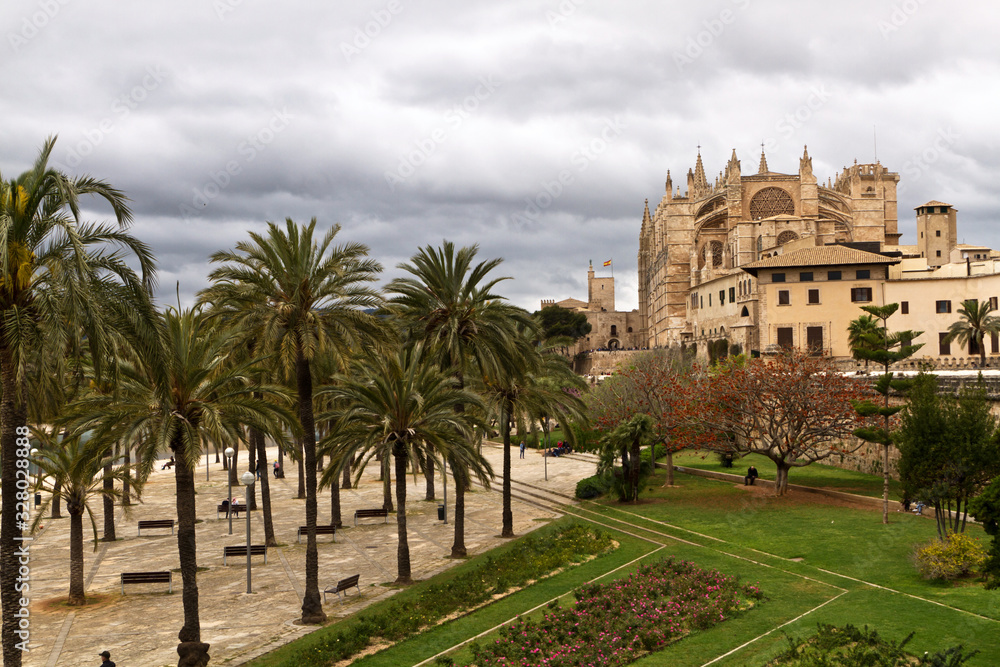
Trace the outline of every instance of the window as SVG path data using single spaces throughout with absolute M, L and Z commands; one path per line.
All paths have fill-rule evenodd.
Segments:
M 702 297 L 701 296 L 699 300 L 700 302 L 700 307 L 703 308 L 704 308 L 704 298 Z
M 791 348 L 793 345 L 793 329 L 790 327 L 777 327 L 777 343 L 780 347 L 787 348 Z
M 941 252 L 942 251 L 938 250 L 936 252 L 936 257 L 941 257 Z
M 989 298 L 989 300 L 990 306 L 994 309 L 998 309 L 998 297 L 994 296 L 993 296 Z
M 734 287 L 730 287 L 729 290 L 729 298 L 730 302 L 735 302 L 736 298 L 736 288 Z
M 942 236 L 941 235 L 941 231 L 940 230 L 936 230 L 935 232 L 935 236 L 938 237 Z
M 841 271 L 838 270 L 834 271 L 828 271 L 827 278 L 831 281 L 837 281 L 841 280 L 842 276 Z
M 627 330 L 628 333 L 633 333 L 633 329 L 632 327 L 628 327 Z
M 969 356 L 977 356 L 980 354 L 979 343 L 975 339 L 971 338 L 969 340 Z
M 1000 338 L 997 333 L 991 333 L 991 353 L 995 354 L 1000 353 Z
M 856 274 L 856 278 L 860 280 L 863 279 L 870 279 L 870 270 L 864 269 L 866 270 L 857 270 Z
M 819 289 L 809 289 L 808 292 L 807 304 L 820 304 L 820 293 Z
M 950 343 L 946 341 L 948 334 L 947 332 L 939 333 L 939 355 L 951 355 Z
M 821 355 L 823 351 L 823 326 L 810 326 L 806 328 L 807 338 L 807 344 L 810 354 L 817 355 Z
M 615 325 L 611 325 L 610 331 L 610 335 L 612 336 L 616 336 L 617 334 L 617 326 Z
M 785 273 L 772 273 L 772 282 L 776 283 L 781 282 L 785 282 Z
M 712 294 L 709 294 L 708 297 L 708 305 L 710 308 L 712 304 L 711 299 Z
M 936 303 L 936 308 L 935 312 L 939 314 L 948 313 L 952 313 L 951 300 L 937 300 Z
M 809 282 L 813 281 L 813 272 L 800 272 L 799 277 L 800 282 Z
M 726 293 L 725 290 L 720 290 L 719 293 L 719 299 L 720 305 L 725 305 L 725 297 Z
M 909 314 L 909 308 L 908 301 L 902 301 L 901 304 L 901 314 Z
M 863 287 L 861 288 L 851 288 L 851 302 L 872 302 L 872 288 L 868 287 Z
M 778 305 L 790 305 L 789 290 L 779 290 L 777 294 L 778 296 Z

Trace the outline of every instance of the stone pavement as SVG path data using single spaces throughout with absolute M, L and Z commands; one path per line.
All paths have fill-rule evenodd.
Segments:
M 31 545 L 31 649 L 24 662 L 26 667 L 99 664 L 98 653 L 106 648 L 121 667 L 151 667 L 177 664 L 177 634 L 182 624 L 181 581 L 176 539 L 163 529 L 137 535 L 137 520 L 176 518 L 173 472 L 156 468 L 145 490 L 142 504 L 134 505 L 130 518 L 116 507 L 116 543 L 100 543 L 94 553 L 90 529 L 85 519 L 85 571 L 87 595 L 101 601 L 74 609 L 63 604 L 68 591 L 69 565 L 69 519 L 47 520 Z M 222 546 L 245 544 L 246 517 L 233 518 L 233 535 L 228 535 L 228 520 L 216 518 L 216 507 L 227 495 L 226 474 L 213 459 L 208 483 L 203 465 L 196 474 L 197 510 L 198 585 L 202 640 L 211 644 L 212 664 L 240 664 L 316 629 L 297 625 L 304 585 L 305 541 L 296 545 L 297 526 L 304 525 L 304 500 L 297 500 L 297 466 L 286 459 L 286 478 L 270 481 L 275 532 L 280 548 L 269 549 L 266 566 L 261 556 L 252 558 L 252 594 L 246 594 L 246 558 L 229 559 L 228 567 L 222 564 Z M 348 615 L 395 592 L 381 585 L 395 580 L 397 539 L 395 521 L 365 520 L 353 526 L 353 510 L 382 506 L 382 486 L 375 469 L 366 472 L 357 489 L 341 490 L 344 529 L 337 532 L 335 544 L 329 536 L 318 536 L 320 589 L 350 575 L 360 574 L 362 596 L 354 588 L 344 604 L 333 596 L 323 608 L 331 618 Z M 424 501 L 424 481 L 409 476 L 407 511 L 408 537 L 414 579 L 425 579 L 457 563 L 447 557 L 453 540 L 451 487 L 449 491 L 448 526 L 437 520 L 436 509 L 442 498 L 441 477 L 436 480 L 437 502 Z M 594 462 L 562 457 L 548 460 L 548 482 L 543 480 L 543 456 L 531 449 L 519 460 L 517 447 L 512 445 L 512 478 L 572 496 L 578 479 L 594 474 Z M 472 556 L 501 544 L 501 495 L 480 489 L 466 495 L 466 544 Z M 120 572 L 174 569 L 173 594 L 166 593 L 166 584 L 130 585 L 121 595 Z M 559 515 L 514 499 L 515 533 L 522 534 Z M 264 543 L 261 511 L 251 512 L 253 543 Z M 498 473 L 502 470 L 502 450 L 486 445 L 483 453 Z M 329 492 L 320 492 L 319 523 L 328 523 L 330 509 Z M 98 529 L 104 524 L 99 499 L 93 506 Z M 245 489 L 233 487 L 233 496 L 243 497 Z M 245 468 L 245 452 L 241 452 L 238 467 Z M 271 462 L 277 451 L 271 448 L 267 454 Z

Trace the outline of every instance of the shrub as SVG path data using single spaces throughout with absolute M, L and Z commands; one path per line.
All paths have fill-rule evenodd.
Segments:
M 935 541 L 918 550 L 916 554 L 917 569 L 924 578 L 933 579 L 953 580 L 968 575 L 981 566 L 987 560 L 987 553 L 977 540 L 962 533 L 952 533 L 943 541 Z
M 962 646 L 954 647 L 943 652 L 927 653 L 916 664 L 905 651 L 905 645 L 914 637 L 912 633 L 901 641 L 897 642 L 880 636 L 876 630 L 859 629 L 849 624 L 842 628 L 820 623 L 816 634 L 809 638 L 799 639 L 786 636 L 790 647 L 774 660 L 767 663 L 767 667 L 855 667 L 862 665 L 873 667 L 909 667 L 914 664 L 929 667 L 961 667 L 978 651 L 966 652 Z
M 607 492 L 608 487 L 604 479 L 597 475 L 580 480 L 577 484 L 575 494 L 577 499 L 592 499 L 603 495 Z
M 665 456 L 666 456 L 666 447 L 661 443 L 655 445 L 656 459 L 659 460 Z M 645 464 L 648 464 L 650 455 L 648 447 L 643 447 L 640 454 L 641 461 Z

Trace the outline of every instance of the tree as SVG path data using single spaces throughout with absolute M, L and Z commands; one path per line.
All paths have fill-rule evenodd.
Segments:
M 848 326 L 848 343 L 851 348 L 853 359 L 860 361 L 864 360 L 866 372 L 868 367 L 869 361 L 860 350 L 870 351 L 869 342 L 872 338 L 881 338 L 881 331 L 879 328 L 879 324 L 872 315 L 866 314 L 850 322 Z
M 360 476 L 364 465 L 378 454 L 385 460 L 391 455 L 395 465 L 396 511 L 398 539 L 396 584 L 412 584 L 407 532 L 406 505 L 406 473 L 411 457 L 423 457 L 425 447 L 431 446 L 441 453 L 469 442 L 472 424 L 468 412 L 457 412 L 458 405 L 478 407 L 480 401 L 474 394 L 458 388 L 453 378 L 446 376 L 424 358 L 422 346 L 418 344 L 412 347 L 401 346 L 394 352 L 368 355 L 352 368 L 352 373 L 320 392 L 336 406 L 331 412 L 322 414 L 320 419 L 332 421 L 332 428 L 321 444 L 321 451 L 330 454 L 331 463 L 324 472 L 322 483 L 326 484 L 339 475 L 346 462 L 353 458 L 359 462 L 356 474 Z M 487 466 L 479 468 L 482 480 L 486 481 L 492 473 Z
M 883 372 L 874 385 L 875 391 L 882 396 L 881 405 L 870 399 L 859 400 L 855 405 L 858 414 L 865 418 L 882 416 L 882 426 L 866 424 L 855 430 L 855 435 L 865 441 L 883 446 L 882 472 L 883 476 L 883 524 L 889 524 L 889 450 L 893 443 L 893 434 L 890 428 L 890 418 L 902 409 L 902 405 L 890 406 L 889 395 L 892 390 L 904 395 L 910 385 L 910 380 L 895 377 L 890 370 L 894 363 L 908 358 L 921 348 L 923 344 L 912 345 L 912 341 L 924 332 L 909 330 L 889 333 L 886 321 L 899 309 L 897 303 L 880 306 L 861 306 L 862 310 L 877 321 L 876 329 L 871 329 L 869 325 L 851 324 L 856 329 L 866 329 L 857 334 L 857 341 L 851 346 L 855 358 L 873 362 L 883 367 Z
M 620 458 L 622 463 L 621 483 L 616 480 L 613 486 L 619 488 L 619 497 L 622 502 L 638 502 L 640 486 L 641 458 L 640 453 L 642 444 L 653 441 L 655 435 L 653 418 L 645 414 L 638 414 L 621 423 L 602 440 L 605 446 L 601 459 L 602 463 L 599 467 L 598 474 L 614 474 L 613 462 L 616 457 Z M 655 464 L 655 459 L 651 459 L 651 465 Z
M 961 318 L 949 326 L 948 333 L 943 342 L 948 343 L 955 341 L 964 346 L 969 345 L 978 351 L 980 358 L 980 368 L 986 367 L 986 334 L 997 335 L 1000 331 L 1000 317 L 989 314 L 995 310 L 990 300 L 967 299 L 963 301 L 957 312 Z
M 982 524 L 987 534 L 993 537 L 988 559 L 982 566 L 982 571 L 987 580 L 985 588 L 989 590 L 1000 588 L 1000 477 L 997 477 L 984 489 L 981 494 L 971 500 L 968 506 L 969 512 L 975 520 Z
M 936 376 L 921 373 L 914 381 L 908 406 L 900 413 L 899 444 L 900 453 L 899 472 L 904 491 L 910 498 L 922 500 L 935 508 L 939 539 L 945 539 L 950 533 L 964 532 L 969 500 L 994 476 L 1000 473 L 1000 448 L 998 444 L 996 418 L 991 414 L 985 386 L 981 376 L 976 386 L 961 388 L 958 397 L 939 395 Z
M 106 447 L 86 434 L 56 442 L 46 434 L 35 431 L 42 444 L 35 462 L 41 471 L 38 487 L 49 492 L 35 517 L 32 526 L 33 533 L 45 518 L 43 514 L 55 497 L 65 501 L 70 518 L 70 580 L 68 605 L 86 605 L 84 582 L 83 538 L 83 513 L 89 517 L 94 537 L 94 550 L 97 551 L 97 527 L 89 501 L 95 497 L 110 497 L 113 501 L 122 498 L 122 491 L 105 488 L 104 482 L 108 474 L 105 470 Z M 112 469 L 110 475 L 113 480 L 123 482 L 131 477 L 128 466 L 122 465 Z M 131 480 L 137 491 L 141 488 L 135 480 Z
M 0 483 L 3 508 L 15 508 L 17 463 L 23 456 L 18 436 L 26 434 L 25 386 L 35 381 L 24 373 L 32 350 L 50 344 L 57 355 L 65 354 L 70 339 L 79 330 L 100 374 L 106 336 L 111 329 L 148 330 L 155 317 L 147 295 L 154 279 L 153 258 L 147 246 L 125 232 L 133 219 L 125 195 L 105 182 L 87 176 L 71 177 L 47 165 L 55 139 L 47 139 L 34 164 L 18 177 L 7 180 L 0 176 L 0 393 Z M 0 518 L 0 613 L 2 617 L 3 665 L 21 667 L 23 651 L 17 645 L 19 594 L 15 587 L 18 567 L 16 550 L 21 546 L 17 513 L 5 510 Z M 116 224 L 93 224 L 80 222 L 80 200 L 90 194 L 110 204 Z M 128 264 L 129 254 L 137 262 L 141 277 Z M 145 352 L 156 353 L 147 337 Z
M 685 446 L 685 438 L 678 437 L 689 417 L 686 407 L 693 381 L 692 370 L 693 356 L 680 349 L 672 348 L 650 351 L 637 355 L 626 365 L 622 365 L 615 374 L 590 390 L 586 399 L 591 420 L 598 430 L 608 433 L 637 415 L 646 414 L 653 418 L 653 436 L 650 442 L 651 461 L 655 462 L 653 447 L 660 443 L 667 452 L 666 468 L 667 472 L 666 485 L 673 485 L 672 454 Z
M 409 261 L 397 267 L 411 275 L 394 279 L 386 288 L 390 310 L 401 318 L 410 338 L 424 343 L 424 348 L 443 372 L 452 376 L 463 389 L 471 374 L 479 378 L 511 372 L 519 360 L 510 343 L 517 335 L 517 326 L 527 326 L 530 320 L 526 312 L 508 303 L 505 298 L 494 291 L 499 283 L 510 278 L 490 275 L 503 260 L 496 258 L 476 263 L 477 245 L 456 249 L 452 242 L 445 241 L 440 248 L 422 247 Z M 467 552 L 464 540 L 464 498 L 467 480 L 456 467 L 452 467 L 455 484 L 455 535 L 451 557 L 464 557 Z M 427 499 L 434 498 L 434 466 L 429 449 L 425 467 Z M 465 406 L 459 405 L 455 408 L 461 413 Z
M 254 427 L 280 441 L 285 428 L 295 420 L 286 406 L 291 398 L 283 387 L 256 383 L 262 370 L 252 362 L 232 363 L 234 346 L 238 341 L 232 333 L 209 325 L 199 310 L 167 310 L 163 317 L 163 356 L 167 362 L 162 370 L 141 356 L 133 369 L 123 365 L 116 393 L 109 395 L 95 395 L 81 399 L 71 406 L 66 422 L 73 432 L 92 430 L 96 440 L 105 444 L 130 439 L 141 443 L 138 451 L 141 480 L 151 472 L 157 453 L 169 449 L 174 458 L 178 548 L 182 582 L 183 625 L 179 633 L 179 665 L 204 667 L 208 662 L 208 644 L 201 642 L 197 579 L 194 472 L 203 449 L 210 442 L 224 445 L 240 439 L 246 426 Z
M 288 375 L 295 377 L 304 464 L 307 534 L 305 591 L 302 607 L 302 623 L 317 624 L 326 621 L 318 586 L 318 554 L 315 530 L 317 515 L 317 472 L 312 365 L 317 355 L 327 355 L 338 367 L 345 368 L 354 351 L 383 342 L 387 331 L 372 311 L 382 304 L 378 294 L 367 285 L 376 280 L 382 266 L 368 257 L 368 246 L 356 243 L 332 246 L 341 225 L 334 225 L 318 242 L 314 240 L 316 218 L 304 227 L 287 218 L 284 229 L 268 221 L 266 235 L 250 232 L 250 241 L 238 242 L 235 251 L 214 252 L 211 262 L 223 264 L 209 274 L 214 284 L 198 295 L 204 302 L 229 305 L 235 312 L 233 324 L 260 344 L 262 352 L 274 352 Z
M 824 460 L 836 454 L 853 452 L 861 446 L 847 441 L 859 419 L 851 403 L 863 397 L 864 392 L 857 382 L 838 374 L 831 361 L 799 350 L 786 350 L 772 358 L 751 359 L 742 364 L 729 362 L 717 366 L 718 371 L 702 376 L 692 409 L 700 413 L 700 426 L 714 438 L 706 442 L 706 447 L 719 451 L 734 451 L 741 456 L 751 453 L 761 454 L 772 460 L 777 468 L 775 491 L 778 496 L 787 492 L 789 470 Z
M 588 321 L 586 315 L 582 312 L 567 309 L 552 305 L 535 312 L 534 316 L 539 320 L 543 336 L 547 339 L 558 337 L 563 337 L 575 340 L 590 333 L 593 327 Z

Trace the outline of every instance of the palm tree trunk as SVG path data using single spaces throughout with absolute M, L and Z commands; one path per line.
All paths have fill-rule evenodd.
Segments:
M 122 503 L 125 506 L 131 505 L 130 490 L 131 457 L 130 446 L 127 444 L 124 445 L 124 464 L 127 475 L 123 480 Z
M 433 457 L 433 453 L 430 447 L 428 446 L 424 464 L 425 487 L 426 491 L 425 500 L 429 501 L 433 501 L 435 497 L 435 462 Z
M 113 490 L 113 479 L 111 478 L 113 457 L 113 450 L 108 452 L 108 458 L 103 470 L 104 477 L 102 487 L 106 493 L 103 496 L 104 530 L 102 542 L 112 542 L 116 541 L 115 527 L 115 516 L 114 500 L 108 492 Z
M 511 501 L 511 454 L 510 450 L 511 430 L 510 415 L 513 407 L 508 400 L 504 399 L 502 412 L 503 430 L 503 489 L 502 530 L 501 537 L 506 538 L 514 537 Z
M 269 547 L 276 547 L 277 543 L 275 538 L 271 508 L 271 503 L 269 487 L 269 474 L 265 440 L 262 433 L 254 428 L 249 429 L 250 446 L 257 451 L 257 468 L 260 472 L 261 501 L 265 536 L 265 544 Z
M 631 496 L 630 500 L 637 503 L 639 495 L 639 484 L 641 468 L 641 444 L 639 438 L 635 438 L 632 443 L 631 450 L 632 467 L 630 473 L 629 483 Z
M 351 471 L 354 460 L 353 455 L 345 462 L 341 484 L 341 488 L 346 489 L 352 489 L 351 476 Z
M 51 518 L 53 519 L 62 518 L 61 513 L 61 497 L 60 493 L 62 487 L 61 482 L 57 481 L 54 485 L 53 490 L 53 495 L 51 505 Z
M 82 517 L 83 507 L 70 509 L 70 583 L 68 605 L 85 605 L 86 601 L 84 585 L 83 530 Z
M 398 538 L 397 561 L 397 578 L 394 583 L 401 585 L 412 584 L 410 558 L 407 538 L 406 503 L 406 480 L 407 454 L 402 445 L 396 443 L 395 448 L 400 451 L 394 451 L 396 480 L 397 528 Z
M 451 553 L 451 558 L 463 558 L 467 556 L 467 550 L 464 540 L 464 508 L 465 488 L 467 480 L 465 475 L 458 468 L 453 466 L 452 469 L 455 491 L 454 510 L 454 540 Z
M 382 457 L 380 462 L 381 468 L 381 473 L 380 480 L 383 484 L 383 507 L 388 512 L 395 512 L 392 497 L 391 476 L 389 468 L 389 457 L 387 455 Z
M 25 405 L 16 401 L 17 394 L 15 366 L 10 350 L 4 345 L 0 350 L 0 382 L 2 389 L 0 396 L 0 449 L 2 461 L 0 471 L 0 493 L 3 508 L 9 508 L 0 513 L 0 606 L 2 618 L 2 634 L 3 666 L 8 667 L 21 667 L 23 651 L 16 644 L 28 641 L 27 631 L 19 638 L 19 620 L 15 615 L 20 609 L 19 600 L 22 594 L 15 589 L 19 564 L 17 551 L 23 547 L 21 524 L 17 513 L 10 509 L 17 507 L 17 463 L 19 459 L 27 459 L 28 449 Z M 19 433 L 23 436 L 22 444 L 18 446 Z
M 177 518 L 178 522 L 177 535 L 179 558 L 182 580 L 182 600 L 184 616 L 184 623 L 178 635 L 180 642 L 177 649 L 179 656 L 178 667 L 194 666 L 203 667 L 209 663 L 208 644 L 201 642 L 199 610 L 199 596 L 197 584 L 197 569 L 195 523 L 196 517 L 194 471 L 189 465 L 188 456 L 182 438 L 177 434 L 171 444 L 175 459 L 175 481 Z
M 316 538 L 317 508 L 317 499 L 316 440 L 312 401 L 313 397 L 311 370 L 308 362 L 305 358 L 299 345 L 296 358 L 296 375 L 299 403 L 299 415 L 303 436 L 301 440 L 303 453 L 305 476 L 306 519 L 307 533 L 305 594 L 303 599 L 301 620 L 303 624 L 320 624 L 326 621 L 326 615 L 322 609 L 322 603 L 318 586 L 318 554 Z
M 342 514 L 340 493 L 339 478 L 334 476 L 331 482 L 331 524 L 338 528 L 342 528 Z
M 305 447 L 303 438 L 298 439 L 298 459 L 297 463 L 298 467 L 298 493 L 297 498 L 300 499 L 306 498 L 306 489 L 304 451 Z

